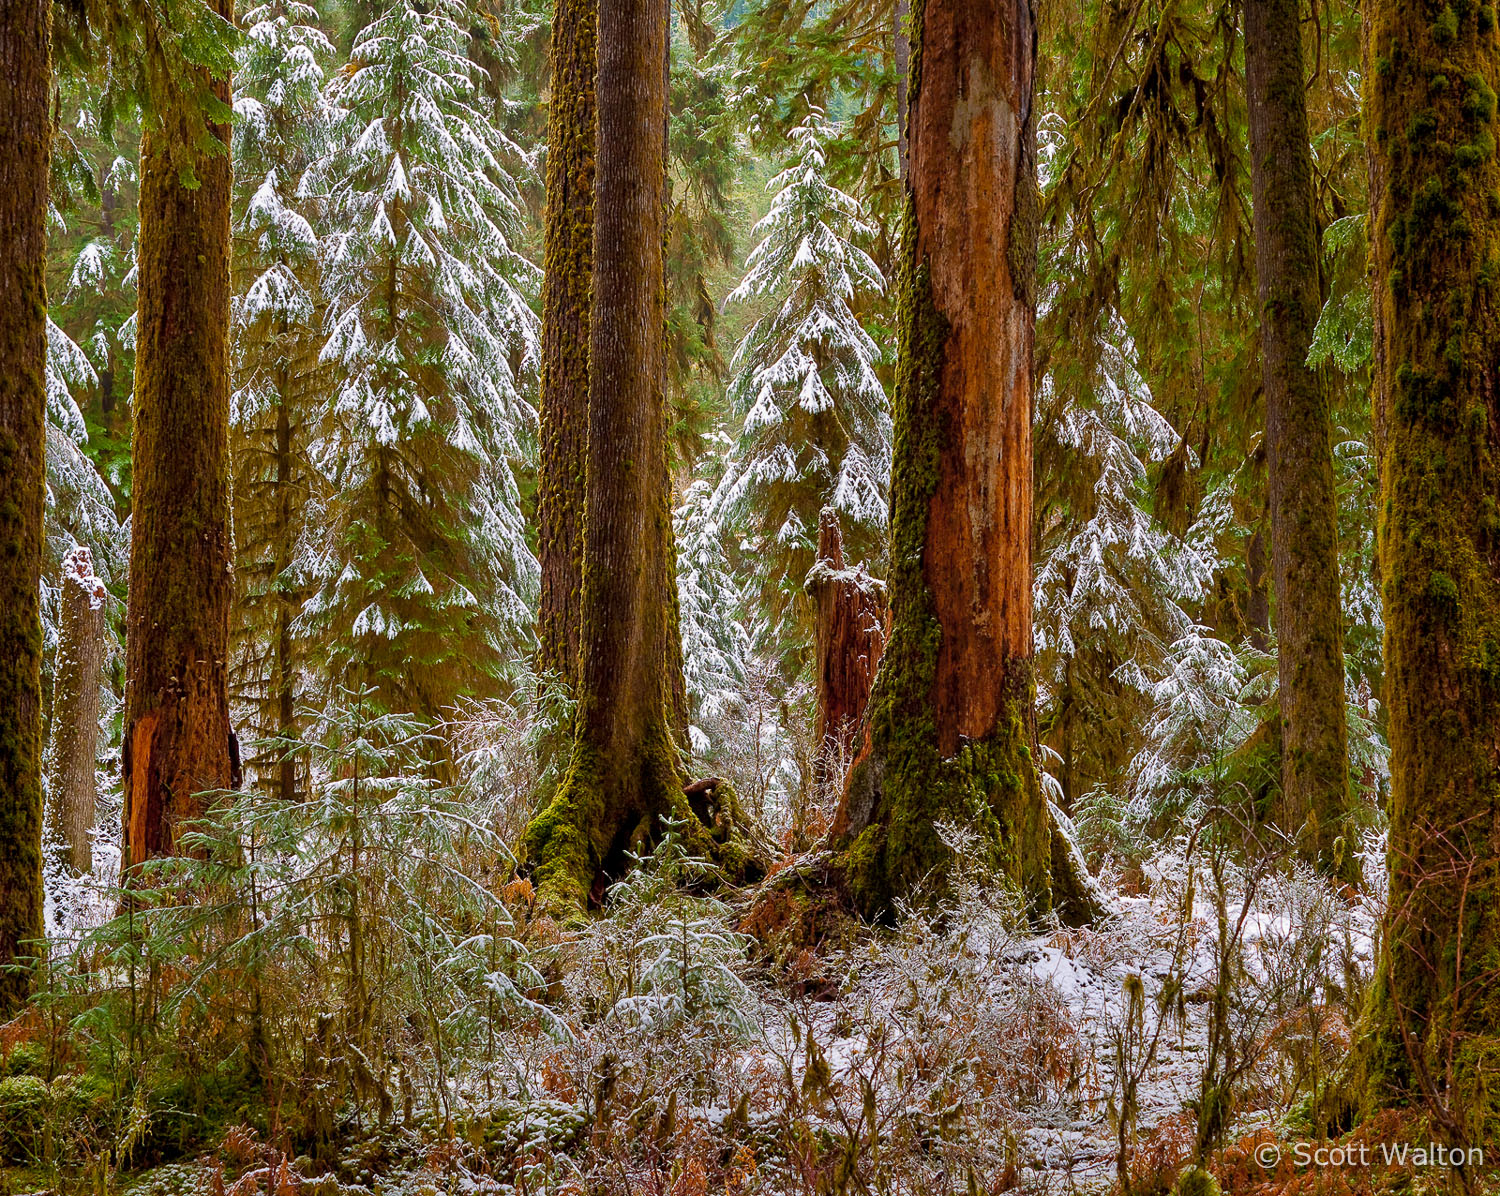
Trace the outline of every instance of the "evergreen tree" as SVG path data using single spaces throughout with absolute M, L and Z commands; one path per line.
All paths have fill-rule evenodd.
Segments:
M 539 670 L 557 676 L 569 689 L 577 683 L 582 587 L 583 480 L 587 447 L 589 310 L 592 272 L 595 136 L 596 0 L 558 0 L 553 23 L 549 111 L 540 412 L 541 439 L 537 510 L 541 583 L 538 616 Z
M 1299 842 L 1303 856 L 1335 875 L 1354 880 L 1358 870 L 1347 826 L 1349 790 L 1335 478 L 1328 378 L 1306 363 L 1320 309 L 1319 250 L 1302 49 L 1300 0 L 1246 0 L 1245 57 L 1252 163 L 1256 260 L 1262 314 L 1261 357 L 1266 409 L 1266 445 L 1282 740 L 1281 823 Z
M 666 816 L 682 819 L 694 850 L 717 855 L 743 878 L 748 863 L 742 847 L 726 843 L 737 827 L 732 797 L 718 817 L 698 818 L 684 794 L 673 727 L 680 717 L 686 732 L 667 455 L 663 225 L 666 216 L 669 4 L 664 0 L 617 0 L 598 12 L 597 136 L 587 460 L 584 502 L 580 665 L 572 752 L 564 782 L 527 829 L 521 854 L 534 873 L 545 909 L 574 918 L 599 894 L 599 879 L 621 872 L 632 849 L 638 854 Z
M 1461 1147 L 1492 1141 L 1500 1122 L 1492 1076 L 1500 1054 L 1500 1002 L 1496 1001 L 1495 971 L 1500 945 L 1500 848 L 1495 832 L 1500 762 L 1494 730 L 1500 714 L 1500 569 L 1497 565 L 1500 400 L 1494 382 L 1500 367 L 1500 282 L 1492 266 L 1500 223 L 1491 195 L 1500 182 L 1495 136 L 1500 68 L 1493 9 L 1444 8 L 1440 15 L 1384 0 L 1372 6 L 1367 125 L 1375 186 L 1371 240 L 1375 255 L 1376 423 L 1383 430 L 1379 504 L 1390 747 L 1389 894 L 1374 988 L 1366 1008 L 1365 1101 L 1374 1108 L 1419 1099 L 1451 1142 Z
M 742 696 L 752 649 L 751 638 L 743 621 L 747 597 L 738 581 L 724 544 L 725 530 L 714 515 L 714 484 L 705 477 L 691 483 L 677 512 L 675 526 L 681 636 L 689 704 L 691 747 L 695 759 L 711 759 L 725 745 L 715 742 L 714 732 L 742 711 Z
M 322 92 L 324 63 L 334 49 L 316 25 L 317 11 L 297 0 L 271 0 L 244 13 L 236 96 L 236 292 L 233 305 L 235 389 L 231 399 L 231 443 L 237 586 L 230 685 L 233 698 L 247 710 L 254 737 L 279 744 L 246 762 L 259 767 L 273 791 L 290 799 L 300 788 L 290 744 L 297 736 L 305 646 L 294 627 L 304 594 L 297 566 L 313 492 L 306 456 L 307 427 L 320 385 L 318 324 L 322 315 L 317 236 L 296 190 L 311 159 L 326 147 L 331 115 Z
M 133 385 L 137 297 L 138 167 L 135 153 L 122 153 L 120 148 L 139 144 L 138 128 L 113 128 L 107 137 L 100 128 L 97 96 L 85 96 L 77 105 L 73 126 L 59 125 L 58 148 L 66 148 L 72 168 L 62 179 L 54 168 L 55 209 L 50 249 L 55 267 L 71 261 L 52 307 L 53 318 L 80 347 L 95 375 L 78 399 L 87 429 L 88 454 L 107 479 L 121 509 L 127 509 L 130 483 L 130 399 Z M 79 91 L 82 82 L 74 79 L 70 91 Z
M 1153 514 L 1149 470 L 1169 459 L 1180 442 L 1177 433 L 1156 409 L 1125 348 L 1102 346 L 1096 394 L 1086 402 L 1043 381 L 1036 422 L 1038 560 L 1033 584 L 1040 738 L 1057 756 L 1058 779 L 1066 807 L 1098 786 L 1118 790 L 1141 745 L 1140 731 L 1149 703 L 1152 676 L 1165 650 L 1193 628 L 1192 614 L 1212 580 L 1218 556 L 1199 552 L 1193 541 L 1173 535 Z
M 746 333 L 736 354 L 729 396 L 743 423 L 715 501 L 746 533 L 761 602 L 772 612 L 782 614 L 801 593 L 803 580 L 815 560 L 820 510 L 831 505 L 842 515 L 851 560 L 872 560 L 887 522 L 886 488 L 890 467 L 890 418 L 886 396 L 875 369 L 880 352 L 852 309 L 857 298 L 881 293 L 884 284 L 879 268 L 855 242 L 874 234 L 856 200 L 829 184 L 824 149 L 834 130 L 816 110 L 792 131 L 793 162 L 769 184 L 776 193 L 769 212 L 754 228 L 761 241 L 749 256 L 747 274 L 727 302 L 758 302 L 765 312 Z
M 19 0 L 0 9 L 0 59 L 5 65 L 5 81 L 0 93 L 0 1017 L 6 1017 L 23 1001 L 30 984 L 29 972 L 10 966 L 34 953 L 26 944 L 42 934 L 41 848 L 42 782 L 41 619 L 39 605 L 43 539 L 47 327 L 45 277 L 50 141 L 49 102 L 52 84 L 50 0 Z
M 672 423 L 671 444 L 674 472 L 690 469 L 706 446 L 710 423 L 722 411 L 726 363 L 719 339 L 718 297 L 722 295 L 721 277 L 735 265 L 735 185 L 748 156 L 738 123 L 732 68 L 736 46 L 731 36 L 720 35 L 722 3 L 700 0 L 696 4 L 674 5 L 670 79 L 669 174 L 670 193 L 666 248 L 668 391 Z
M 914 15 L 911 144 L 901 282 L 902 329 L 896 393 L 890 593 L 893 630 L 870 698 L 867 745 L 851 770 L 838 819 L 850 892 L 863 911 L 882 915 L 917 882 L 941 883 L 951 858 L 936 828 L 945 819 L 974 828 L 987 864 L 1007 876 L 1038 913 L 1053 906 L 1053 876 L 1064 879 L 1034 758 L 1035 724 L 1031 596 L 1032 480 L 1032 354 L 1036 296 L 1036 141 L 1031 120 L 1036 47 L 1030 6 L 1013 0 L 930 0 Z M 1077 890 L 1058 894 L 1083 906 Z
M 156 81 L 153 112 L 142 137 L 140 178 L 139 293 L 132 457 L 132 532 L 127 624 L 125 739 L 123 752 L 125 843 L 128 864 L 179 852 L 182 828 L 203 814 L 203 793 L 230 786 L 233 776 L 227 689 L 228 631 L 232 590 L 232 542 L 228 503 L 229 301 L 231 173 L 229 151 L 229 54 L 235 40 L 232 0 L 218 0 L 187 13 L 151 14 L 136 33 L 150 44 L 141 70 Z M 162 84 L 153 59 L 163 41 L 192 46 L 200 35 L 221 39 L 207 76 L 183 63 L 181 74 Z
M 506 657 L 528 634 L 539 571 L 525 540 L 515 469 L 535 439 L 535 414 L 523 393 L 538 359 L 537 323 L 523 292 L 535 284 L 535 269 L 512 247 L 521 213 L 513 166 L 530 170 L 528 158 L 494 129 L 480 107 L 465 46 L 464 7 L 455 0 L 396 0 L 357 36 L 349 68 L 334 79 L 329 98 L 342 107 L 336 148 L 311 171 L 331 230 L 323 250 L 327 339 L 321 355 L 335 377 L 311 435 L 310 456 L 330 490 L 306 564 L 312 593 L 302 615 L 322 667 L 336 684 L 371 683 L 391 708 L 436 715 L 464 694 L 492 689 Z
M 901 197 L 902 167 L 899 154 L 904 126 L 904 92 L 910 53 L 905 0 L 850 0 L 834 5 L 809 4 L 802 0 L 749 0 L 732 29 L 739 51 L 736 79 L 739 106 L 752 146 L 778 151 L 791 130 L 814 112 L 849 112 L 836 140 L 828 146 L 832 181 L 858 195 L 868 204 L 879 228 L 879 246 L 874 256 L 884 266 L 894 264 Z

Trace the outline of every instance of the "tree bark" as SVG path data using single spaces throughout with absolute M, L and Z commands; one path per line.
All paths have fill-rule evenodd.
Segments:
M 288 590 L 285 579 L 290 574 L 295 548 L 296 523 L 293 490 L 294 465 L 292 427 L 286 400 L 288 379 L 284 379 L 277 408 L 276 425 L 275 489 L 277 506 L 275 572 L 277 580 L 275 615 L 275 638 L 272 679 L 276 705 L 276 735 L 279 740 L 277 770 L 277 797 L 291 802 L 299 797 L 298 759 L 289 746 L 300 734 L 296 713 L 297 664 L 294 651 L 293 625 L 300 607 L 299 597 Z
M 816 742 L 819 746 L 813 763 L 814 781 L 820 794 L 841 783 L 868 705 L 872 685 L 888 633 L 889 607 L 884 587 L 862 569 L 846 569 L 837 512 L 831 507 L 821 512 L 817 562 L 807 578 L 807 589 L 815 604 L 815 661 L 817 707 Z
M 1494 264 L 1500 249 L 1500 168 L 1494 138 L 1500 55 L 1494 10 L 1488 6 L 1431 11 L 1390 0 L 1372 0 L 1366 127 L 1375 161 L 1372 232 L 1377 282 L 1375 301 L 1383 352 L 1377 393 L 1384 405 L 1378 551 L 1382 572 L 1390 752 L 1389 897 L 1375 982 L 1367 1008 L 1364 1043 L 1367 1106 L 1419 1100 L 1447 1138 L 1478 1145 L 1500 1130 L 1500 1100 L 1492 1079 L 1500 1065 L 1500 1006 L 1495 969 L 1500 950 L 1500 517 L 1500 280 Z
M 893 8 L 893 54 L 896 77 L 896 117 L 898 140 L 898 179 L 904 186 L 909 174 L 909 124 L 908 101 L 911 50 L 910 33 L 910 0 L 895 0 Z
M 541 588 L 538 616 L 539 668 L 573 688 L 577 683 L 583 579 L 583 522 L 588 421 L 590 310 L 594 228 L 596 0 L 557 0 L 552 29 L 542 330 L 540 422 L 541 434 L 538 511 Z
M 1337 517 L 1330 406 L 1325 378 L 1305 363 L 1321 308 L 1319 239 L 1314 210 L 1313 171 L 1303 70 L 1300 0 L 1245 0 L 1246 80 L 1251 140 L 1256 260 L 1262 318 L 1261 353 L 1266 409 L 1267 472 L 1283 748 L 1279 821 L 1297 838 L 1300 854 L 1326 871 L 1349 880 L 1357 875 L 1356 857 L 1345 837 L 1349 803 Z
M 32 953 L 24 945 L 42 934 L 41 849 L 42 810 L 40 577 L 43 557 L 46 315 L 45 260 L 51 134 L 48 107 L 51 84 L 51 0 L 9 0 L 0 7 L 0 969 Z M 14 1010 L 27 995 L 31 978 L 23 971 L 0 970 L 0 1020 Z
M 140 180 L 139 293 L 133 459 L 133 522 L 128 609 L 124 771 L 124 831 L 127 867 L 155 856 L 175 854 L 182 824 L 202 816 L 204 792 L 228 787 L 232 782 L 227 690 L 229 619 L 233 583 L 227 475 L 229 375 L 229 285 L 231 179 L 227 125 L 208 126 L 226 149 L 211 153 L 191 146 L 194 97 L 177 93 L 162 107 L 160 120 L 143 135 Z M 197 185 L 185 186 L 177 160 L 188 152 Z M 214 92 L 227 104 L 230 84 L 227 79 L 212 82 Z M 232 0 L 214 0 L 217 11 L 233 20 Z
M 97 793 L 96 772 L 101 675 L 104 661 L 105 586 L 94 574 L 90 550 L 80 546 L 69 551 L 62 565 L 59 604 L 59 638 L 54 675 L 48 789 L 47 840 L 61 846 L 64 862 L 76 874 L 88 873 L 92 867 L 90 833 L 94 825 Z
M 846 803 L 849 891 L 866 914 L 888 913 L 893 900 L 923 877 L 944 877 L 950 861 L 937 825 L 953 821 L 976 832 L 987 862 L 1019 888 L 1037 914 L 1050 909 L 1049 820 L 1034 761 L 1035 724 L 1031 608 L 1032 461 L 1031 434 L 1038 203 L 1033 110 L 1036 22 L 1029 0 L 928 0 L 913 10 L 910 155 L 900 296 L 901 345 L 894 406 L 895 434 L 892 506 L 892 633 L 871 700 L 870 750 L 851 772 Z
M 704 810 L 717 825 L 712 833 L 689 806 L 678 771 L 672 662 L 681 660 L 676 635 L 665 382 L 665 258 L 668 0 L 608 0 L 598 10 L 597 135 L 587 442 L 582 542 L 583 574 L 575 735 L 567 775 L 546 808 L 529 826 L 521 849 L 545 907 L 570 917 L 602 894 L 604 881 L 625 871 L 627 851 L 645 849 L 664 814 L 684 819 L 690 849 L 730 862 L 737 808 L 726 786 L 714 786 L 718 810 Z

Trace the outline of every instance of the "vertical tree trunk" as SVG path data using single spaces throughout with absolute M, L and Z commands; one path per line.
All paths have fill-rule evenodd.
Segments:
M 1445 1136 L 1486 1145 L 1500 1127 L 1500 1100 L 1494 1078 L 1500 1066 L 1500 733 L 1500 359 L 1500 215 L 1495 123 L 1500 54 L 1493 7 L 1444 7 L 1440 13 L 1391 0 L 1373 0 L 1366 122 L 1374 159 L 1373 228 L 1383 414 L 1379 547 L 1382 572 L 1390 754 L 1389 904 L 1365 1034 L 1368 1104 L 1420 1099 Z
M 672 601 L 661 580 L 672 576 L 670 495 L 666 449 L 664 237 L 666 174 L 668 0 L 610 0 L 598 7 L 597 144 L 585 500 L 583 526 L 583 575 L 575 739 L 567 776 L 547 807 L 529 826 L 522 853 L 533 866 L 544 902 L 559 910 L 581 910 L 602 875 L 623 867 L 625 850 L 643 846 L 661 814 L 686 811 L 672 734 Z
M 583 519 L 588 417 L 590 316 L 594 223 L 596 0 L 557 0 L 552 28 L 543 299 L 541 391 L 541 453 L 538 506 L 541 589 L 538 617 L 539 666 L 573 688 L 577 681 L 583 576 Z
M 1032 108 L 1036 34 L 1030 0 L 925 0 L 913 10 L 910 166 L 900 287 L 901 346 L 894 407 L 895 435 L 892 505 L 892 633 L 871 701 L 870 752 L 852 769 L 846 797 L 850 891 L 866 913 L 881 913 L 919 878 L 945 873 L 948 858 L 936 825 L 953 821 L 976 832 L 990 863 L 1012 881 L 1039 913 L 1050 908 L 1048 813 L 1032 754 L 1035 734 L 1031 607 L 1032 459 L 1031 434 L 1037 214 Z
M 127 865 L 175 852 L 181 824 L 202 815 L 202 792 L 231 785 L 230 731 L 227 700 L 227 667 L 232 568 L 227 477 L 229 290 L 231 175 L 228 151 L 190 150 L 192 97 L 176 94 L 162 107 L 161 120 L 143 136 L 140 184 L 139 293 L 133 456 L 133 523 L 128 604 L 124 772 L 124 825 Z M 197 186 L 185 186 L 178 163 L 190 160 Z M 215 0 L 216 10 L 232 20 L 232 0 Z M 213 91 L 228 102 L 229 81 L 217 80 Z M 228 145 L 228 126 L 210 126 L 214 136 Z
M 41 630 L 39 592 L 43 552 L 46 316 L 45 267 L 50 145 L 48 102 L 51 84 L 51 0 L 9 0 L 0 7 L 0 969 L 28 953 L 23 945 L 42 933 L 41 854 Z M 0 1019 L 13 1010 L 26 996 L 30 981 L 25 973 L 0 970 Z
M 275 562 L 276 596 L 273 684 L 275 695 L 277 736 L 281 741 L 276 750 L 279 755 L 277 795 L 281 800 L 294 801 L 298 795 L 298 760 L 288 747 L 299 735 L 295 706 L 297 670 L 292 629 L 300 604 L 298 596 L 288 591 L 286 579 L 291 569 L 295 534 L 292 484 L 294 472 L 292 429 L 286 400 L 289 378 L 284 376 L 277 393 L 282 397 L 277 408 L 276 437 L 276 463 L 277 541 Z
M 1245 0 L 1245 46 L 1257 270 L 1262 318 L 1261 355 L 1266 407 L 1267 472 L 1283 743 L 1281 821 L 1297 837 L 1301 854 L 1327 871 L 1351 880 L 1357 872 L 1353 850 L 1343 837 L 1349 811 L 1342 627 L 1331 416 L 1326 381 L 1305 363 L 1321 307 L 1319 255 L 1303 67 L 1299 0 Z
M 93 572 L 91 554 L 86 547 L 74 547 L 64 559 L 59 588 L 59 640 L 54 671 L 51 746 L 48 774 L 47 839 L 62 846 L 64 860 L 75 874 L 86 874 L 92 867 L 90 834 L 95 821 L 96 775 L 100 689 L 104 655 L 105 585 Z
M 1266 538 L 1262 522 L 1257 524 L 1247 541 L 1245 563 L 1247 590 L 1245 620 L 1249 641 L 1256 650 L 1265 651 L 1269 644 L 1270 606 L 1267 582 L 1267 559 Z
M 818 748 L 813 763 L 814 781 L 821 795 L 832 784 L 840 784 L 868 705 L 871 687 L 888 634 L 889 606 L 883 586 L 862 570 L 846 568 L 837 513 L 831 506 L 821 512 L 817 562 L 807 578 L 807 589 L 815 604 L 816 741 Z
M 893 54 L 896 77 L 896 116 L 898 140 L 898 161 L 899 179 L 904 185 L 909 173 L 909 123 L 908 102 L 911 49 L 910 34 L 910 0 L 895 0 L 893 8 Z

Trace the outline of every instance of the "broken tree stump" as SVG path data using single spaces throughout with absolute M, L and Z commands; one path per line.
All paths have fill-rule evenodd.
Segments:
M 804 585 L 816 608 L 815 650 L 817 697 L 816 741 L 819 745 L 814 761 L 814 780 L 820 794 L 841 786 L 869 700 L 872 684 L 889 631 L 889 605 L 884 584 L 871 576 L 863 566 L 846 567 L 837 512 L 825 507 L 820 516 L 818 557 Z

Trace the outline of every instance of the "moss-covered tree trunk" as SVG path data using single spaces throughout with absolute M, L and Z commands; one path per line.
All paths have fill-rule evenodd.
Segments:
M 1370 5 L 1372 70 L 1367 77 L 1366 125 L 1375 158 L 1372 237 L 1383 376 L 1376 393 L 1384 398 L 1379 541 L 1383 589 L 1391 777 L 1389 844 L 1390 895 L 1375 986 L 1367 1012 L 1367 1101 L 1373 1105 L 1416 1098 L 1448 1136 L 1487 1146 L 1500 1130 L 1500 609 L 1500 200 L 1500 162 L 1496 155 L 1496 88 L 1500 81 L 1500 48 L 1494 8 L 1488 4 L 1431 6 L 1376 0 Z
M 1336 497 L 1329 398 L 1325 379 L 1305 362 L 1321 308 L 1319 239 L 1316 225 L 1301 38 L 1300 0 L 1245 0 L 1245 58 L 1251 144 L 1256 260 L 1262 317 L 1261 352 L 1266 411 L 1267 472 L 1283 748 L 1280 822 L 1297 838 L 1301 855 L 1329 872 L 1352 879 L 1356 858 L 1343 837 L 1349 809 Z
M 921 0 L 913 5 L 910 152 L 900 293 L 900 352 L 895 399 L 891 597 L 893 628 L 871 699 L 869 749 L 851 772 L 844 811 L 850 892 L 866 914 L 885 913 L 894 897 L 948 862 L 937 824 L 950 821 L 976 832 L 990 863 L 1011 880 L 1037 912 L 1050 909 L 1048 813 L 1032 755 L 1035 731 L 1031 606 L 1032 455 L 1031 434 L 1037 216 L 1033 99 L 1036 29 L 1030 0 Z
M 101 677 L 104 661 L 105 585 L 94 573 L 90 550 L 82 546 L 70 550 L 63 562 L 59 587 L 58 642 L 54 670 L 48 781 L 47 837 L 50 843 L 60 844 L 66 866 L 79 875 L 92 869 L 90 831 L 94 827 L 97 795 L 96 772 Z
M 233 584 L 227 476 L 229 393 L 229 288 L 231 173 L 228 151 L 209 153 L 193 144 L 197 97 L 178 94 L 162 107 L 161 118 L 143 137 L 140 178 L 139 291 L 133 454 L 132 536 L 128 600 L 124 773 L 124 831 L 128 863 L 176 853 L 181 824 L 202 815 L 202 793 L 231 785 L 230 729 L 227 699 L 229 617 Z M 228 126 L 210 125 L 211 135 L 228 144 Z M 218 11 L 232 20 L 232 0 L 214 0 Z M 218 80 L 213 89 L 227 104 L 229 81 Z M 190 162 L 195 185 L 185 185 L 181 166 Z
M 43 556 L 46 312 L 45 278 L 50 139 L 48 105 L 51 83 L 51 0 L 7 0 L 0 8 L 0 969 L 29 953 L 23 945 L 42 933 L 41 854 L 42 802 L 40 576 Z M 0 1019 L 13 1010 L 29 990 L 29 977 L 21 971 L 0 970 Z
M 583 569 L 575 738 L 566 777 L 544 811 L 529 826 L 521 852 L 533 872 L 545 908 L 572 914 L 600 895 L 605 877 L 624 871 L 626 850 L 640 849 L 655 832 L 660 815 L 674 813 L 691 821 L 690 841 L 701 850 L 710 846 L 683 793 L 673 735 L 675 635 L 674 603 L 663 579 L 675 584 L 666 443 L 664 237 L 666 174 L 668 0 L 609 0 L 598 7 L 597 127 L 587 449 L 582 541 Z
M 597 0 L 556 0 L 552 30 L 543 298 L 540 422 L 541 436 L 538 507 L 541 590 L 538 616 L 539 666 L 571 687 L 577 683 L 583 554 L 583 524 L 589 381 L 588 360 L 594 224 L 595 85 Z

